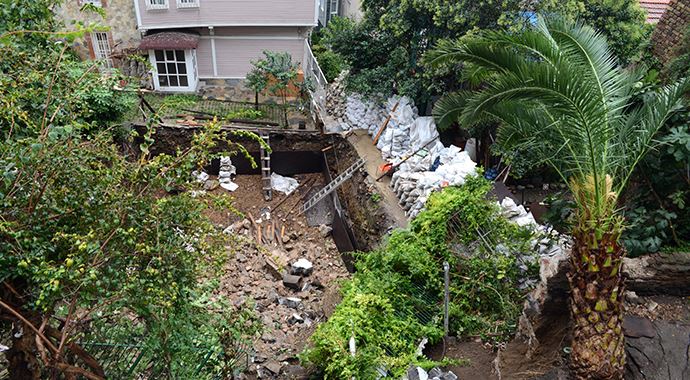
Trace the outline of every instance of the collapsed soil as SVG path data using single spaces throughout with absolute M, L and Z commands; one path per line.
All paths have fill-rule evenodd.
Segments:
M 283 232 L 283 239 L 269 243 L 258 244 L 255 228 L 240 227 L 233 234 L 239 238 L 239 246 L 230 254 L 221 277 L 217 296 L 226 298 L 237 307 L 247 304 L 253 306 L 263 326 L 263 334 L 253 342 L 255 358 L 248 371 L 249 378 L 256 376 L 263 378 L 285 378 L 285 371 L 290 365 L 298 363 L 297 355 L 305 348 L 315 328 L 329 317 L 340 300 L 339 286 L 341 280 L 348 278 L 349 274 L 331 237 L 326 235 L 320 226 L 309 227 L 305 215 L 298 214 L 299 203 L 309 189 L 300 188 L 276 209 L 277 205 L 285 198 L 284 194 L 273 191 L 273 200 L 266 202 L 263 196 L 261 175 L 240 175 L 233 181 L 240 186 L 236 191 L 231 193 L 219 187 L 211 192 L 232 198 L 234 207 L 248 218 L 250 214 L 263 230 L 268 224 L 275 222 L 277 230 Z M 303 285 L 299 291 L 285 287 L 281 277 L 267 265 L 267 258 L 273 260 L 287 270 L 291 263 L 303 258 L 313 263 L 313 273 L 303 278 Z M 213 222 L 224 227 L 232 225 L 240 226 L 245 218 L 237 215 L 230 210 L 210 209 L 209 216 Z M 294 175 L 300 184 L 311 181 L 323 185 L 321 174 Z M 286 304 L 287 297 L 300 298 L 298 305 Z M 272 212 L 268 222 L 262 209 Z M 248 220 L 244 225 L 252 224 Z

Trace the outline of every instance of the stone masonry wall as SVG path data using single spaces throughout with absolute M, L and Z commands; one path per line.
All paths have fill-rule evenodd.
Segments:
M 690 23 L 690 0 L 671 0 L 671 1 L 666 11 L 658 23 L 652 36 L 652 42 L 654 54 L 665 65 L 675 57 L 675 51 L 682 40 L 687 30 Z
M 132 0 L 102 0 L 103 8 L 106 14 L 105 21 L 99 14 L 79 12 L 83 2 L 79 0 L 65 0 L 62 4 L 56 11 L 57 18 L 63 21 L 68 30 L 72 21 L 92 22 L 96 22 L 110 27 L 109 34 L 112 38 L 110 42 L 112 48 L 114 52 L 118 52 L 135 47 L 140 39 L 140 34 L 137 29 L 136 16 Z M 73 46 L 76 52 L 84 59 L 90 58 L 91 54 L 88 41 L 90 36 L 76 41 Z

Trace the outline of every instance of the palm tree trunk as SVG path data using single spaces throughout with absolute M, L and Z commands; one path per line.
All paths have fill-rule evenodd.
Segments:
M 574 230 L 574 245 L 571 257 L 572 271 L 568 276 L 571 292 L 571 309 L 574 325 L 571 359 L 571 368 L 576 379 L 608 380 L 613 379 L 623 379 L 625 356 L 624 337 L 622 327 L 622 309 L 623 283 L 621 275 L 622 258 L 625 253 L 624 247 L 618 244 L 619 233 L 598 235 L 593 229 Z

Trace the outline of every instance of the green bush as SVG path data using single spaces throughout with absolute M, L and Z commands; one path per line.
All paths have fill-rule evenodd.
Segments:
M 235 110 L 228 113 L 225 118 L 228 120 L 239 119 L 253 120 L 257 120 L 265 118 L 266 116 L 265 112 L 261 110 L 257 110 L 249 108 L 244 108 Z
M 518 289 L 518 270 L 514 253 L 528 250 L 531 233 L 510 223 L 499 214 L 497 203 L 486 196 L 492 184 L 479 175 L 468 179 L 465 185 L 446 189 L 431 196 L 424 211 L 412 222 L 410 229 L 394 231 L 380 250 L 357 254 L 357 270 L 352 280 L 345 282 L 342 289 L 344 299 L 326 323 L 321 324 L 312 337 L 312 346 L 303 353 L 302 360 L 320 369 L 328 380 L 356 377 L 364 379 L 375 378 L 375 368 L 382 366 L 399 378 L 411 363 L 427 367 L 435 365 L 416 355 L 416 346 L 424 336 L 433 344 L 441 339 L 443 280 L 442 262 L 447 260 L 451 266 L 450 305 L 451 334 L 464 335 L 481 335 L 503 341 L 514 331 L 523 295 Z M 488 239 L 506 248 L 501 252 L 490 246 L 477 248 L 471 256 L 464 256 L 452 250 L 455 243 L 470 245 L 477 241 L 477 229 L 485 231 Z M 348 341 L 354 337 L 358 353 L 353 357 L 348 348 Z M 432 315 L 431 319 L 420 318 L 420 310 L 428 310 Z M 465 228 L 457 229 L 457 223 L 461 223 Z
M 322 70 L 327 81 L 331 82 L 337 78 L 340 74 L 340 73 L 348 68 L 347 62 L 343 56 L 321 45 L 313 45 L 312 48 L 314 54 Z

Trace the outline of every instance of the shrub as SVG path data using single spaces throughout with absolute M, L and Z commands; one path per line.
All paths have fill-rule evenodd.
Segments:
M 416 355 L 417 343 L 426 336 L 432 344 L 441 338 L 443 279 L 442 261 L 447 261 L 451 264 L 450 309 L 451 334 L 466 335 L 483 335 L 498 340 L 506 339 L 514 330 L 522 299 L 522 293 L 518 289 L 518 265 L 514 254 L 528 249 L 531 233 L 510 223 L 499 214 L 497 204 L 486 196 L 492 184 L 481 177 L 477 176 L 468 179 L 465 185 L 446 189 L 431 196 L 424 211 L 413 221 L 409 230 L 395 230 L 380 250 L 357 254 L 357 270 L 352 280 L 345 282 L 342 289 L 344 298 L 328 321 L 320 325 L 312 338 L 312 346 L 303 353 L 302 360 L 321 369 L 327 379 L 356 378 L 375 378 L 374 370 L 381 366 L 399 378 L 412 362 L 426 367 L 435 365 Z M 504 247 L 501 253 L 489 246 L 479 248 L 467 257 L 453 250 L 454 243 L 470 245 L 476 242 L 476 229 L 483 229 L 489 239 Z M 351 338 L 356 342 L 357 352 L 353 357 L 347 347 Z M 458 223 L 462 223 L 465 229 L 457 229 Z

